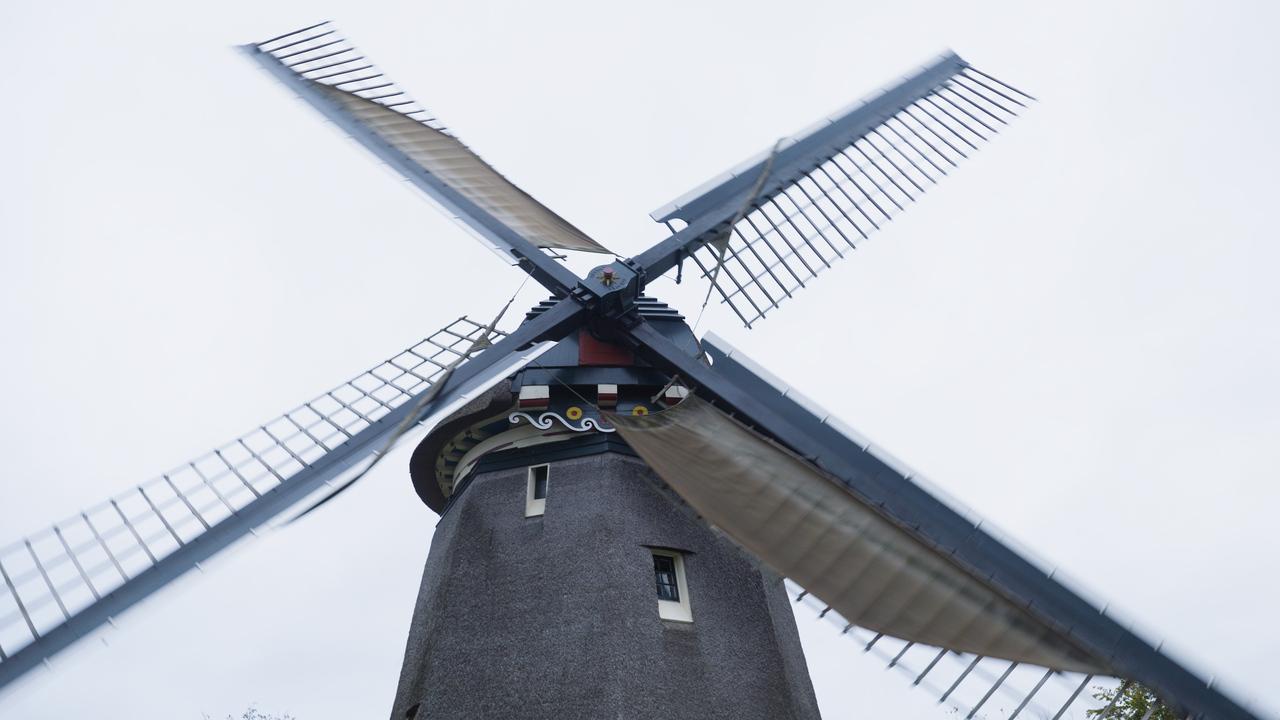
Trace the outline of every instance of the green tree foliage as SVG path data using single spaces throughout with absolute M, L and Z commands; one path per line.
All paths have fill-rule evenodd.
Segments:
M 240 716 L 236 717 L 229 715 L 226 716 L 226 720 L 297 720 L 294 716 L 286 713 L 280 714 L 275 714 L 265 713 L 257 709 L 256 705 L 250 705 Z M 204 720 L 213 720 L 208 714 L 203 714 Z
M 1105 704 L 1103 708 L 1096 710 L 1087 710 L 1087 716 L 1095 720 L 1184 720 L 1172 710 L 1164 706 L 1155 695 L 1145 688 L 1135 683 L 1128 683 L 1120 687 L 1107 689 L 1098 686 L 1092 696 Z

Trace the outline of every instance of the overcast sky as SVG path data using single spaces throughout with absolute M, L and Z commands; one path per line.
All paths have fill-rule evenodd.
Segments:
M 872 241 L 749 333 L 724 308 L 709 309 L 700 329 L 714 329 L 1069 574 L 1201 669 L 1274 713 L 1280 706 L 1273 614 L 1280 601 L 1275 519 L 1280 493 L 1280 293 L 1276 236 L 1277 10 L 1267 3 L 878 3 L 818 2 L 342 3 L 2 3 L 4 112 L 0 112 L 0 442 L 7 466 L 0 481 L 0 542 L 8 542 L 191 458 L 371 366 L 463 313 L 487 320 L 522 279 L 231 48 L 326 18 L 506 175 L 615 251 L 630 256 L 663 237 L 648 211 L 947 48 L 1043 101 Z M 411 492 L 404 448 L 354 490 L 304 522 L 241 544 L 0 696 L 0 717 L 170 720 L 238 712 L 250 703 L 310 720 L 387 716 L 434 517 Z M 800 626 L 824 717 L 938 717 L 940 712 L 801 608 Z M 694 315 L 704 289 L 659 282 L 650 291 Z

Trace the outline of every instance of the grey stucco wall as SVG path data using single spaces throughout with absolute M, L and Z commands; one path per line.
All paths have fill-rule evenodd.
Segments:
M 610 453 L 553 463 L 544 516 L 524 518 L 526 479 L 524 468 L 479 474 L 437 526 L 414 613 L 392 719 L 401 720 L 417 704 L 417 719 L 506 718 L 733 718 L 817 719 L 818 713 L 788 600 L 779 578 L 758 568 L 745 553 L 694 518 L 638 459 Z M 693 619 L 688 625 L 659 619 L 649 545 L 683 550 Z

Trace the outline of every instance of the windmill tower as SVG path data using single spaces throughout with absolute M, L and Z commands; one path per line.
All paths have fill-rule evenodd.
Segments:
M 643 292 L 656 278 L 693 272 L 750 328 L 898 214 L 1013 118 L 1032 98 L 948 53 L 655 213 L 671 236 L 632 258 L 614 257 L 579 278 L 556 260 L 558 251 L 610 253 L 605 247 L 516 187 L 456 139 L 324 23 L 244 47 L 255 62 L 417 187 L 551 294 L 514 328 L 462 318 L 368 371 L 199 458 L 0 550 L 0 687 L 15 679 L 262 524 L 303 503 L 302 515 L 332 499 L 419 425 L 430 430 L 412 455 L 411 479 L 427 507 L 441 515 L 412 623 L 393 717 L 817 717 L 787 598 L 806 603 L 925 692 L 970 717 L 1067 717 L 1091 705 L 1090 683 L 1104 683 L 1118 697 L 1135 690 L 1184 717 L 1253 718 L 1248 710 L 1100 610 L 925 487 L 913 472 L 712 334 L 698 339 L 675 310 Z
M 818 711 L 783 580 L 702 522 L 618 435 L 601 413 L 656 413 L 684 396 L 683 386 L 667 385 L 663 374 L 621 347 L 599 340 L 583 328 L 440 424 L 417 447 L 410 466 L 415 487 L 427 505 L 440 514 L 413 619 L 393 717 L 639 717 L 657 714 L 678 718 L 818 718 Z M 687 351 L 697 353 L 696 341 L 680 316 L 660 302 L 640 298 L 638 313 Z

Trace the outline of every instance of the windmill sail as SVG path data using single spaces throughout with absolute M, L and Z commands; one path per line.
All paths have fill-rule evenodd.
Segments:
M 1081 598 L 1040 568 L 914 481 L 910 472 L 720 341 L 708 338 L 703 344 L 712 361 L 710 368 L 686 357 L 641 324 L 633 332 L 657 358 L 670 362 L 697 391 L 733 409 L 734 418 L 694 394 L 672 410 L 641 416 L 608 416 L 621 435 L 693 509 L 779 573 L 792 578 L 847 621 L 882 636 L 972 656 L 974 668 L 987 657 L 1058 672 L 1117 676 L 1152 689 L 1169 705 L 1200 717 L 1252 718 L 1240 705 Z
M 961 57 L 950 52 L 890 87 L 795 136 L 779 141 L 773 149 L 751 159 L 704 187 L 651 214 L 654 219 L 668 224 L 680 220 L 687 226 L 637 259 L 653 277 L 661 274 L 686 257 L 691 258 L 719 296 L 748 328 L 900 213 L 1000 130 L 1033 98 L 969 66 Z
M 485 389 L 545 350 L 548 342 L 514 353 L 533 338 L 520 330 L 504 342 L 505 333 L 463 317 L 381 364 L 219 448 L 0 550 L 0 687 L 279 514 L 365 458 L 383 452 L 405 423 L 424 419 Z M 456 380 L 427 407 L 416 400 L 439 391 L 434 385 L 450 375 Z
M 771 567 L 781 571 L 860 627 L 916 642 L 1064 670 L 1106 674 L 1104 660 L 1090 657 L 1060 632 L 1033 619 L 1024 610 L 852 496 L 841 483 L 788 450 L 772 442 L 693 394 L 674 408 L 644 416 L 611 418 L 629 444 L 701 515 Z
M 1067 635 L 1032 618 L 1024 610 L 852 497 L 837 481 L 784 448 L 758 434 L 693 394 L 672 409 L 643 416 L 610 418 L 631 447 L 709 523 L 725 532 L 746 550 L 794 582 L 793 596 L 816 607 L 820 617 L 832 622 L 869 652 L 875 650 L 887 663 L 955 710 L 978 710 L 986 690 L 1005 689 L 1004 703 L 1029 696 L 1025 681 L 1060 678 L 1052 686 L 1037 688 L 1042 716 L 1052 695 L 1076 688 L 1082 679 L 1113 675 L 1103 663 L 1083 652 Z M 950 687 L 961 672 L 966 682 Z M 1005 670 L 1021 672 L 1011 682 Z
M 442 126 L 325 23 L 259 43 L 242 46 L 251 57 L 292 90 L 442 206 L 491 247 L 522 258 L 534 247 L 606 253 L 610 251 L 506 179 Z

